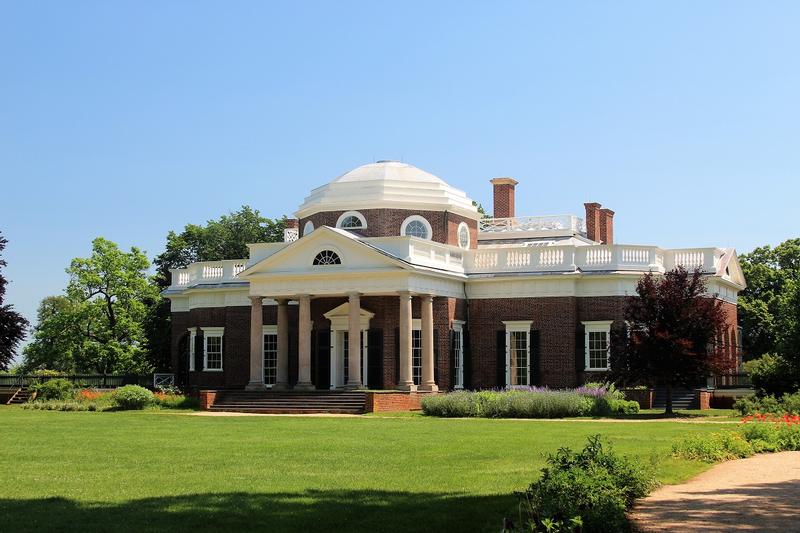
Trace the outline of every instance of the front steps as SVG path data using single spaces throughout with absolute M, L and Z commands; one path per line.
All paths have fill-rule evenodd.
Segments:
M 699 408 L 699 404 L 697 392 L 693 389 L 682 389 L 676 388 L 672 390 L 673 410 L 680 410 L 695 409 Z M 666 409 L 666 387 L 655 388 L 655 393 L 652 407 L 655 409 Z
M 364 392 L 351 391 L 251 391 L 218 391 L 215 400 L 208 410 L 219 411 L 271 414 L 320 414 L 324 413 L 339 414 L 361 414 L 365 413 L 366 396 Z
M 26 403 L 33 394 L 24 387 L 5 387 L 0 390 L 0 397 L 2 400 L 0 403 L 4 403 L 8 405 L 16 405 Z

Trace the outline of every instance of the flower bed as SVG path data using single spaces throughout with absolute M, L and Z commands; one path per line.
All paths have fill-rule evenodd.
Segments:
M 142 387 L 130 385 L 113 390 L 98 390 L 90 388 L 73 389 L 71 383 L 69 388 L 61 383 L 60 379 L 58 383 L 45 382 L 36 391 L 41 393 L 36 399 L 22 405 L 24 409 L 67 411 L 102 411 L 128 409 L 191 409 L 197 407 L 197 400 L 181 394 L 179 390 L 172 388 L 157 391 L 153 393 Z M 41 394 L 42 389 L 47 394 Z
M 624 395 L 610 386 L 595 384 L 589 384 L 576 389 L 555 390 L 546 388 L 530 387 L 515 387 L 502 390 L 476 391 L 460 391 L 428 396 L 422 399 L 422 412 L 428 416 L 448 417 L 521 418 L 557 418 L 628 413 L 638 412 L 638 402 L 624 400 Z
M 712 462 L 749 457 L 756 453 L 786 451 L 800 451 L 800 415 L 787 413 L 781 416 L 756 413 L 742 418 L 741 423 L 735 430 L 688 437 L 673 446 L 673 453 L 676 457 Z

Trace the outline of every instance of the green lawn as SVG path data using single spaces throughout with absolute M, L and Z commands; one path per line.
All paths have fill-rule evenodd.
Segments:
M 358 531 L 497 531 L 503 516 L 514 516 L 516 507 L 512 491 L 524 489 L 544 463 L 543 454 L 564 446 L 581 447 L 588 435 L 599 433 L 610 438 L 618 452 L 639 456 L 646 463 L 654 460 L 660 480 L 673 484 L 699 472 L 706 466 L 669 457 L 671 443 L 689 433 L 720 431 L 720 425 L 674 422 L 635 422 L 557 421 L 432 419 L 419 416 L 390 418 L 206 417 L 161 412 L 73 413 L 30 411 L 5 407 L 0 409 L 0 469 L 3 489 L 0 495 L 0 524 L 9 531 L 144 531 L 169 530 Z

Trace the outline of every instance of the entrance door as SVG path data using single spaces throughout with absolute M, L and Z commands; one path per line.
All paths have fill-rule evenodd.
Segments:
M 330 358 L 331 363 L 331 388 L 343 388 L 349 380 L 349 354 L 350 352 L 349 331 L 345 330 L 336 330 L 333 332 L 334 338 L 333 351 Z M 367 335 L 365 330 L 362 329 L 360 337 L 362 355 L 360 369 L 362 385 L 368 386 L 368 378 L 366 370 L 369 361 L 368 356 Z

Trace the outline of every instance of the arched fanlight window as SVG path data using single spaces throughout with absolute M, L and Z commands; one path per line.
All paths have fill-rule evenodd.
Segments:
M 401 227 L 401 234 L 404 236 L 410 236 L 422 239 L 429 240 L 432 238 L 432 230 L 430 225 L 424 217 L 418 215 L 414 215 L 407 218 L 403 223 Z
M 305 223 L 302 236 L 306 236 L 310 234 L 315 230 L 313 222 L 309 220 Z
M 313 261 L 313 266 L 320 266 L 341 265 L 342 263 L 340 258 L 338 254 L 331 250 L 323 250 L 317 254 Z
M 343 229 L 363 229 L 367 227 L 366 220 L 362 214 L 356 211 L 349 211 L 342 214 L 337 221 L 337 227 Z

